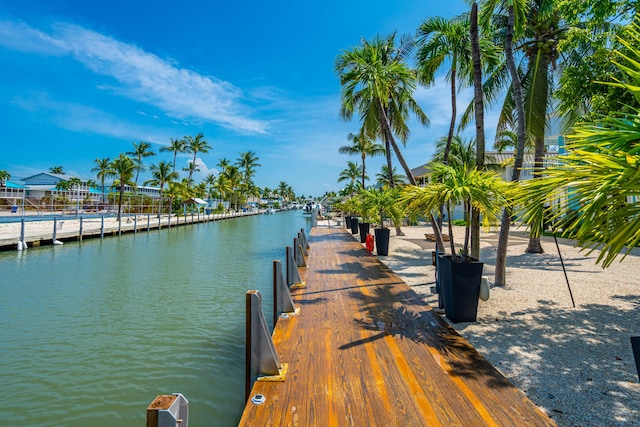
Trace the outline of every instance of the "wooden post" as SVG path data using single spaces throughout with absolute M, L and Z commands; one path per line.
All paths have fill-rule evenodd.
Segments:
M 304 228 L 301 228 L 299 235 L 299 238 L 301 235 L 303 241 L 306 248 L 306 249 L 310 249 L 310 246 L 305 233 Z
M 80 217 L 79 228 L 79 241 L 82 241 L 83 233 L 83 216 L 81 213 Z
M 308 257 L 307 246 L 305 242 L 304 235 L 305 234 L 299 233 L 298 234 L 298 239 L 301 250 L 303 257 Z
M 103 239 L 104 237 L 104 214 L 102 214 L 101 217 L 101 221 L 100 238 Z
M 290 288 L 295 285 L 304 286 L 305 284 L 302 280 L 299 274 L 293 252 L 293 248 L 288 246 L 286 249 L 286 278 L 287 284 Z
M 249 290 L 246 294 L 246 366 L 245 389 L 245 400 L 249 400 L 249 395 L 254 382 L 259 380 L 268 381 L 285 381 L 287 366 L 280 363 L 265 319 L 261 307 L 261 295 L 259 291 L 255 290 Z
M 274 328 L 282 312 L 290 315 L 294 315 L 298 312 L 292 300 L 290 290 L 286 283 L 282 269 L 282 263 L 278 260 L 273 260 L 273 282 L 274 302 L 273 306 L 274 312 Z
M 53 223 L 53 233 L 52 240 L 55 245 L 55 243 L 57 235 L 57 217 L 54 216 Z
M 298 239 L 299 238 L 294 238 L 294 258 L 298 267 L 306 267 L 306 263 L 302 252 L 300 243 Z
M 137 234 L 137 214 L 138 213 L 134 214 L 134 234 Z
M 188 401 L 181 393 L 175 393 L 171 395 L 158 395 L 154 400 L 147 408 L 147 416 L 146 427 L 188 427 Z
M 150 212 L 148 212 L 147 221 L 147 232 L 151 231 L 150 230 Z

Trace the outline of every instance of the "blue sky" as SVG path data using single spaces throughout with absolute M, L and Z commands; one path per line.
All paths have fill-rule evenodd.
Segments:
M 133 149 L 132 142 L 148 141 L 156 152 L 172 138 L 203 133 L 213 150 L 198 157 L 201 172 L 194 177 L 199 180 L 209 173 L 217 173 L 216 165 L 222 157 L 235 162 L 241 152 L 254 151 L 260 159 L 255 181 L 258 186 L 274 188 L 284 180 L 300 195 L 319 195 L 342 188 L 336 179 L 348 160 L 359 159 L 338 154 L 338 147 L 348 144 L 346 135 L 359 129 L 359 121 L 344 122 L 339 116 L 340 86 L 333 68 L 337 54 L 377 35 L 414 33 L 421 21 L 430 16 L 454 16 L 467 10 L 463 1 L 352 0 L 313 2 L 294 0 L 179 1 L 17 0 L 0 2 L 0 115 L 2 119 L 0 170 L 8 170 L 14 178 L 22 178 L 62 164 L 67 174 L 90 179 L 94 158 L 112 157 Z M 414 95 L 431 120 L 429 129 L 412 122 L 412 133 L 404 152 L 410 167 L 419 166 L 431 157 L 435 140 L 447 133 L 450 107 L 448 87 L 443 81 L 430 88 L 420 88 Z M 368 175 L 375 177 L 384 159 L 370 159 Z M 173 159 L 169 152 L 146 159 L 146 164 Z M 461 92 L 459 110 L 463 109 L 471 95 L 469 90 Z M 178 169 L 186 166 L 191 154 L 178 157 Z

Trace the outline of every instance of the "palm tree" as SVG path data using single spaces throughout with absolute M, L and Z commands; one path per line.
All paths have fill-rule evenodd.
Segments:
M 227 177 L 224 173 L 220 173 L 217 177 L 215 185 L 216 190 L 220 196 L 221 204 L 224 202 L 225 196 L 228 193 L 232 191 L 232 187 L 230 182 Z
M 249 151 L 241 153 L 235 164 L 242 170 L 244 178 L 247 182 L 250 181 L 255 173 L 255 168 L 262 165 L 258 163 L 259 159 L 253 151 Z
M 186 151 L 193 153 L 193 158 L 192 163 L 196 165 L 197 155 L 198 152 L 204 153 L 208 153 L 211 147 L 204 138 L 204 136 L 202 133 L 198 133 L 195 138 L 189 136 L 185 136 L 186 144 Z M 190 168 L 186 170 L 190 171 L 189 172 L 188 181 L 190 184 L 192 181 L 192 173 L 197 170 Z
M 396 184 L 405 184 L 406 180 L 405 176 L 397 173 L 394 167 L 390 175 L 387 165 L 382 165 L 380 173 L 376 174 L 376 182 L 378 186 L 385 188 L 391 188 L 391 182 L 394 182 Z
M 11 178 L 11 174 L 8 171 L 4 170 L 0 170 L 0 186 L 6 186 L 6 182 Z
M 259 158 L 251 151 L 240 153 L 240 156 L 235 163 L 242 172 L 242 181 L 240 186 L 242 190 L 242 199 L 244 200 L 245 196 L 252 196 L 248 193 L 255 189 L 255 185 L 252 180 L 253 176 L 255 173 L 255 168 L 261 166 L 258 162 Z
M 487 225 L 497 220 L 501 209 L 506 203 L 507 183 L 496 174 L 492 172 L 478 170 L 474 164 L 471 168 L 467 165 L 460 166 L 446 165 L 436 162 L 431 165 L 437 178 L 431 185 L 424 187 L 411 185 L 403 188 L 401 200 L 407 206 L 408 210 L 420 215 L 438 208 L 444 205 L 447 212 L 450 247 L 452 257 L 457 260 L 457 252 L 453 238 L 452 223 L 452 206 L 463 204 L 467 206 L 473 206 L 480 211 L 483 219 Z M 466 225 L 463 253 L 468 255 L 469 231 L 469 210 L 465 210 L 465 219 Z
M 237 166 L 233 165 L 229 165 L 224 172 L 225 177 L 228 182 L 231 189 L 231 193 L 229 199 L 231 205 L 231 196 L 235 196 L 235 206 L 236 212 L 238 209 L 238 190 L 240 185 L 242 181 L 242 175 L 240 171 Z
M 171 170 L 171 166 L 168 162 L 160 161 L 156 164 L 152 164 L 150 168 L 152 178 L 144 182 L 144 185 L 154 185 L 159 187 L 161 195 L 158 210 L 158 218 L 160 217 L 162 210 L 162 194 L 164 191 L 164 186 L 171 183 L 179 178 L 179 174 Z
M 422 124 L 428 124 L 428 118 L 412 97 L 417 85 L 416 75 L 404 62 L 406 57 L 411 51 L 412 43 L 405 39 L 399 48 L 395 46 L 395 32 L 386 38 L 375 37 L 371 42 L 363 41 L 363 45 L 343 52 L 336 60 L 335 69 L 340 78 L 342 87 L 341 94 L 342 101 L 340 114 L 346 120 L 350 120 L 357 111 L 363 121 L 363 133 L 370 136 L 382 135 L 386 144 L 391 145 L 410 182 L 415 183 L 413 176 L 395 140 L 394 133 L 405 143 L 410 133 L 407 126 L 408 114 L 411 110 Z M 393 168 L 389 161 L 391 151 L 386 147 L 389 169 Z
M 157 155 L 151 150 L 151 146 L 148 142 L 140 141 L 139 143 L 133 142 L 134 150 L 126 153 L 127 155 L 132 156 L 136 164 L 135 187 L 137 188 L 138 181 L 139 175 L 140 170 L 144 169 L 143 162 L 144 158 Z
M 347 139 L 353 143 L 350 145 L 341 146 L 338 150 L 340 154 L 357 155 L 361 155 L 362 165 L 362 172 L 361 176 L 362 180 L 361 182 L 362 188 L 366 188 L 365 181 L 366 173 L 365 160 L 367 156 L 377 156 L 385 153 L 384 147 L 380 144 L 376 143 L 362 132 L 358 134 L 349 133 Z
M 188 172 L 189 172 L 189 174 L 188 178 L 185 178 L 185 181 L 188 189 L 189 189 L 194 182 L 192 178 L 193 173 L 195 172 L 199 172 L 200 168 L 198 164 L 194 162 L 189 162 L 187 166 L 182 169 L 183 171 Z
M 456 84 L 459 80 L 464 86 L 468 83 L 471 70 L 471 53 L 469 23 L 468 16 L 464 15 L 447 20 L 440 17 L 432 17 L 425 20 L 418 29 L 418 44 L 419 48 L 417 56 L 419 77 L 423 84 L 430 85 L 435 81 L 435 75 L 445 62 L 451 66 L 447 74 L 451 89 L 451 108 L 452 112 L 446 146 L 444 152 L 443 163 L 448 164 L 449 150 L 453 137 L 456 119 L 456 95 L 457 91 Z
M 506 12 L 507 17 L 505 29 L 505 61 L 511 80 L 513 98 L 516 114 L 514 118 L 517 125 L 517 143 L 514 169 L 511 179 L 514 183 L 519 181 L 520 173 L 522 166 L 526 138 L 525 129 L 525 116 L 522 85 L 515 62 L 513 51 L 514 32 L 522 33 L 524 27 L 528 4 L 528 0 L 486 0 L 481 10 L 481 22 L 487 31 L 491 30 L 492 19 L 495 11 Z M 502 215 L 496 259 L 495 278 L 495 285 L 504 286 L 506 282 L 506 255 L 511 218 L 511 212 L 510 208 L 505 208 Z
M 347 161 L 347 168 L 341 171 L 338 178 L 338 182 L 348 181 L 351 187 L 357 189 L 356 183 L 359 177 L 361 172 L 360 168 L 357 163 L 351 161 Z
M 413 43 L 407 39 L 402 39 L 399 47 L 395 47 L 395 32 L 386 38 L 375 37 L 372 42 L 364 41 L 362 46 L 345 51 L 336 59 L 335 70 L 340 78 L 342 88 L 341 93 L 341 116 L 346 120 L 350 120 L 355 112 L 359 112 L 362 122 L 362 133 L 372 137 L 380 136 L 384 140 L 388 168 L 392 171 L 391 156 L 391 146 L 394 151 L 410 182 L 415 185 L 415 180 L 395 140 L 394 133 L 405 143 L 409 135 L 407 123 L 409 112 L 413 113 L 423 125 L 428 125 L 428 118 L 412 96 L 417 86 L 417 80 L 415 72 L 409 68 L 405 62 L 406 56 L 412 51 Z M 431 218 L 439 245 L 444 245 L 434 218 Z M 396 234 L 403 235 L 400 227 L 396 224 Z
M 562 156 L 561 163 L 547 168 L 543 177 L 522 183 L 515 203 L 524 206 L 523 220 L 531 226 L 532 234 L 539 236 L 544 218 L 552 222 L 560 222 L 565 234 L 575 238 L 579 245 L 594 249 L 602 248 L 597 261 L 607 268 L 622 251 L 627 254 L 640 243 L 640 206 L 636 201 L 640 195 L 639 174 L 640 157 L 637 142 L 640 138 L 640 110 L 636 109 L 633 113 L 612 113 L 593 124 L 587 123 L 576 126 L 572 135 L 568 135 L 567 144 L 568 155 Z M 634 23 L 626 28 L 620 40 L 630 53 L 614 52 L 618 60 L 615 65 L 625 74 L 626 83 L 617 81 L 608 85 L 616 87 L 624 87 L 637 99 L 640 94 L 640 49 L 636 46 L 640 37 L 640 18 L 636 17 Z
M 173 152 L 173 172 L 175 172 L 176 166 L 176 161 L 178 153 L 183 153 L 186 149 L 186 141 L 183 139 L 175 138 L 170 138 L 169 145 L 161 148 L 160 149 L 161 152 Z
M 105 197 L 106 193 L 105 186 L 105 182 L 106 178 L 114 177 L 111 167 L 111 159 L 108 157 L 104 158 L 95 158 L 94 162 L 96 166 L 90 171 L 96 173 L 96 177 L 100 180 L 101 185 L 102 199 L 102 203 L 105 204 Z
M 203 183 L 205 184 L 206 188 L 207 195 L 209 199 L 212 199 L 212 196 L 215 192 L 216 176 L 212 174 L 209 174 L 204 178 Z
M 63 166 L 54 166 L 49 168 L 49 172 L 53 174 L 63 175 L 65 174 Z
M 132 180 L 134 172 L 137 166 L 134 160 L 122 152 L 118 157 L 113 160 L 110 168 L 113 174 L 116 178 L 113 183 L 113 186 L 118 188 L 119 193 L 118 206 L 118 213 L 117 218 L 119 222 L 121 221 L 122 209 L 122 202 L 125 186 L 128 185 L 135 187 L 136 184 Z

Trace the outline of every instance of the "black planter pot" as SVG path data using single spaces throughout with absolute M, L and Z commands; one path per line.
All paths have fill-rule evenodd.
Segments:
M 359 223 L 358 227 L 359 227 L 360 240 L 361 244 L 366 242 L 366 237 L 369 232 L 370 228 L 370 223 L 368 223 L 362 222 L 364 223 Z
M 453 262 L 450 256 L 446 256 L 438 255 L 438 269 L 440 290 L 444 301 L 445 314 L 450 321 L 454 323 L 476 321 L 481 278 L 482 278 L 483 263 L 476 260 L 460 262 Z
M 435 273 L 436 287 L 436 291 L 438 295 L 438 309 L 444 309 L 444 304 L 443 291 L 441 283 L 441 277 L 439 265 L 439 257 L 443 255 L 443 252 L 437 251 L 432 251 L 432 265 L 436 266 Z
M 358 234 L 358 224 L 359 222 L 357 217 L 352 217 L 351 220 L 351 233 L 355 235 L 356 234 Z
M 375 238 L 375 243 L 377 255 L 382 256 L 387 256 L 388 254 L 389 243 L 390 233 L 390 229 L 386 228 L 377 228 L 374 230 Z
M 345 222 L 344 223 L 345 228 L 349 229 L 351 226 L 351 216 L 345 216 L 344 219 Z

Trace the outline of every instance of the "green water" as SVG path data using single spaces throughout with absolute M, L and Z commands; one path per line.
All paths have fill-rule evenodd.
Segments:
M 180 392 L 190 401 L 189 426 L 229 426 L 237 424 L 244 406 L 245 294 L 249 288 L 262 291 L 264 316 L 271 320 L 272 300 L 272 260 L 285 260 L 285 248 L 301 228 L 309 229 L 310 221 L 297 210 L 162 230 L 40 248 L 31 248 L 26 251 L 0 253 L 0 394 L 3 398 L 0 424 L 22 426 L 138 426 L 145 424 L 146 408 L 156 395 Z

